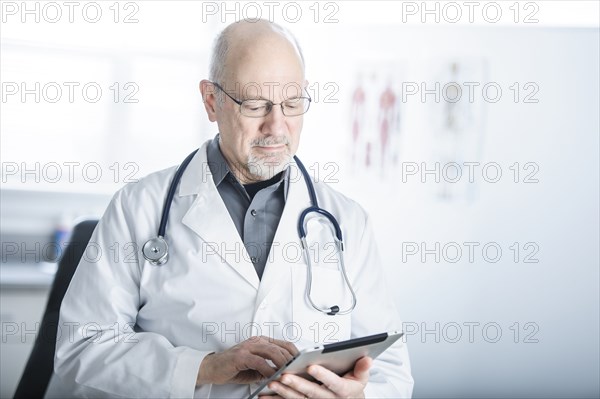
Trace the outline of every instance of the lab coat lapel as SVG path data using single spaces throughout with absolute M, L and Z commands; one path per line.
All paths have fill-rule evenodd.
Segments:
M 257 289 L 259 285 L 258 277 L 254 267 L 250 261 L 249 256 L 226 207 L 214 184 L 212 175 L 208 166 L 206 149 L 208 144 L 205 143 L 191 162 L 182 177 L 180 185 L 179 196 L 198 194 L 197 197 L 183 218 L 182 223 L 187 226 L 205 241 L 212 249 L 214 253 L 219 255 L 223 261 L 232 267 L 250 284 Z M 214 260 L 216 254 L 208 258 Z
M 298 167 L 295 162 L 290 165 L 290 182 L 288 194 L 282 215 L 273 242 L 260 285 L 257 299 L 256 306 L 260 305 L 265 297 L 274 289 L 281 285 L 287 274 L 289 275 L 289 267 L 285 267 L 290 263 L 304 263 L 304 256 L 301 251 L 301 244 L 297 230 L 297 225 L 301 212 L 311 205 L 310 200 L 305 182 Z

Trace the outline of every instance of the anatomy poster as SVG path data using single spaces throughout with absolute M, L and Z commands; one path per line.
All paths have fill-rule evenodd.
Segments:
M 429 159 L 430 169 L 439 166 L 440 174 L 439 183 L 431 186 L 434 195 L 439 199 L 448 201 L 473 199 L 476 191 L 476 182 L 470 182 L 468 176 L 468 166 L 481 162 L 481 150 L 484 138 L 486 99 L 482 94 L 487 84 L 487 65 L 484 58 L 450 58 L 436 59 L 426 63 L 431 67 L 427 71 L 428 75 L 425 86 L 430 90 L 434 90 L 438 95 L 437 102 L 431 94 L 424 101 L 427 118 L 422 134 L 427 134 L 431 152 Z
M 480 162 L 485 118 L 485 99 L 481 97 L 482 85 L 486 83 L 487 64 L 484 58 L 456 57 L 438 57 L 440 58 L 364 63 L 356 69 L 349 101 L 350 107 L 348 130 L 349 146 L 348 155 L 353 175 L 359 178 L 370 179 L 376 178 L 384 182 L 406 182 L 411 179 L 421 183 L 414 188 L 426 191 L 426 196 L 441 201 L 473 200 L 477 183 L 470 182 L 465 163 Z M 414 174 L 407 175 L 408 170 Z
M 364 65 L 356 71 L 352 88 L 350 106 L 350 122 L 348 132 L 350 147 L 348 153 L 354 174 L 374 174 L 385 179 L 393 174 L 393 170 L 400 164 L 402 153 L 403 117 L 401 103 L 401 90 L 403 67 L 401 63 L 379 63 L 375 65 Z

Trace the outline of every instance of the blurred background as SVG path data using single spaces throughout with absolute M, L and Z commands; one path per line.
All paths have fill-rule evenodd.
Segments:
M 218 132 L 206 118 L 197 83 L 208 76 L 209 53 L 215 35 L 228 24 L 244 18 L 267 18 L 291 29 L 304 49 L 312 106 L 305 120 L 299 154 L 315 176 L 362 204 L 372 217 L 390 286 L 402 317 L 413 368 L 416 398 L 495 397 L 593 398 L 599 396 L 599 134 L 599 3 L 595 1 L 435 2 L 386 1 L 260 2 L 140 1 L 84 2 L 2 1 L 1 6 L 1 227 L 0 301 L 2 327 L 0 396 L 12 396 L 34 341 L 57 263 L 77 220 L 100 217 L 115 190 L 147 174 L 179 163 L 190 151 Z

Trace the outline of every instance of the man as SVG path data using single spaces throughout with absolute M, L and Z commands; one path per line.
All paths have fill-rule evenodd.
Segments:
M 358 205 L 320 182 L 314 184 L 319 205 L 339 219 L 346 249 L 343 253 L 347 274 L 358 301 L 352 312 L 329 315 L 313 308 L 307 298 L 307 266 L 296 228 L 301 212 L 312 204 L 309 194 L 293 158 L 299 143 L 304 114 L 310 105 L 304 74 L 304 60 L 295 39 L 278 25 L 263 21 L 243 21 L 228 26 L 217 39 L 211 62 L 210 79 L 199 83 L 209 121 L 217 122 L 219 134 L 200 148 L 183 173 L 171 205 L 165 236 L 169 246 L 169 261 L 158 267 L 141 256 L 140 248 L 156 234 L 168 187 L 175 173 L 175 167 L 153 174 L 117 192 L 90 240 L 105 255 L 81 260 L 61 307 L 55 369 L 47 396 L 178 397 L 245 397 L 302 348 L 401 328 L 392 301 L 388 296 L 368 218 Z M 400 340 L 377 359 L 361 358 L 350 373 L 340 377 L 316 365 L 308 370 L 322 385 L 289 374 L 268 386 L 280 397 L 410 397 L 413 384 L 405 346 Z M 342 275 L 329 221 L 314 214 L 306 219 L 307 242 L 312 260 L 310 298 L 318 308 L 351 308 L 351 293 Z

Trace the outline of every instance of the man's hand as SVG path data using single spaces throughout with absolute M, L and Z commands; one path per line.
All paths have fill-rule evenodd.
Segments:
M 369 369 L 372 364 L 372 359 L 368 357 L 363 357 L 357 361 L 353 370 L 341 377 L 323 367 L 316 365 L 312 365 L 307 370 L 309 374 L 322 383 L 322 385 L 291 374 L 284 374 L 279 381 L 270 382 L 268 386 L 271 390 L 276 392 L 278 396 L 269 396 L 268 399 L 284 398 L 288 399 L 295 398 L 364 398 L 364 389 L 368 381 L 369 375 Z
M 244 384 L 252 383 L 271 376 L 278 369 L 289 361 L 299 352 L 293 343 L 262 336 L 258 337 L 252 337 L 222 352 L 207 355 L 203 360 L 200 366 L 197 378 L 196 385 L 207 384 L 225 384 L 229 383 Z M 277 368 L 272 367 L 266 360 L 271 361 Z

